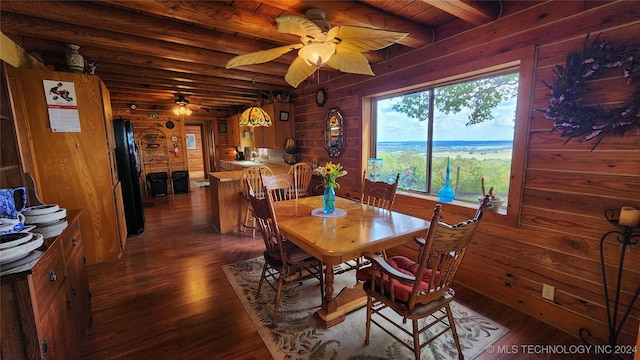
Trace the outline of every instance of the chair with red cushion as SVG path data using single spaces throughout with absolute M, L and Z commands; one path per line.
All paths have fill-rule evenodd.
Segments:
M 370 329 L 372 323 L 384 329 L 390 325 L 394 325 L 413 337 L 413 346 L 406 343 L 399 337 L 386 331 L 390 335 L 413 351 L 416 359 L 420 359 L 420 351 L 439 336 L 451 330 L 457 347 L 459 358 L 463 359 L 461 348 L 450 306 L 455 293 L 450 287 L 489 201 L 488 195 L 473 218 L 452 226 L 441 221 L 441 204 L 436 205 L 426 237 L 415 239 L 419 247 L 417 261 L 403 256 L 395 256 L 385 259 L 381 256 L 373 254 L 364 255 L 373 265 L 358 270 L 356 276 L 359 281 L 364 281 L 364 289 L 367 294 L 367 317 L 365 345 L 370 343 Z M 412 332 L 405 330 L 402 325 L 394 322 L 384 314 L 384 309 L 390 309 L 401 315 L 403 324 L 409 318 L 412 323 Z M 438 323 L 444 324 L 445 328 L 440 330 L 426 341 L 420 342 L 421 335 Z M 419 319 L 430 318 L 420 326 Z

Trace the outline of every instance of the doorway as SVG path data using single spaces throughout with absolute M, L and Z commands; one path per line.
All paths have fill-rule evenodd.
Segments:
M 205 175 L 208 171 L 205 159 L 205 147 L 206 142 L 202 135 L 206 134 L 203 123 L 185 123 L 186 142 L 188 162 L 189 179 L 197 181 L 197 180 L 205 180 Z

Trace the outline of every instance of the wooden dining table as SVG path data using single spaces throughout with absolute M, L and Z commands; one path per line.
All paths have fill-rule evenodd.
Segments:
M 361 283 L 357 283 L 354 274 L 354 286 L 344 288 L 334 297 L 334 267 L 347 261 L 359 258 L 362 254 L 369 252 L 377 252 L 394 247 L 413 240 L 416 237 L 424 236 L 430 224 L 429 221 L 397 212 L 382 209 L 363 204 L 358 201 L 336 197 L 335 207 L 338 213 L 345 213 L 341 216 L 322 215 L 323 196 L 313 196 L 273 203 L 275 214 L 281 234 L 287 239 L 322 261 L 325 266 L 324 282 L 325 286 L 322 307 L 314 315 L 317 321 L 326 328 L 344 321 L 346 314 L 366 304 L 366 297 Z

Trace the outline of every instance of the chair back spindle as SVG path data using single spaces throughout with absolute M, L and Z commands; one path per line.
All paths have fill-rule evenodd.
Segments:
M 274 175 L 262 175 L 262 180 L 266 193 L 270 198 L 272 202 L 284 201 L 285 200 L 296 199 L 298 196 L 295 185 L 295 181 L 293 176 L 288 174 L 278 174 Z
M 298 197 L 302 197 L 309 196 L 309 184 L 310 184 L 313 172 L 311 165 L 305 162 L 300 162 L 292 165 L 288 172 L 288 174 L 293 176 L 294 180 L 295 187 Z

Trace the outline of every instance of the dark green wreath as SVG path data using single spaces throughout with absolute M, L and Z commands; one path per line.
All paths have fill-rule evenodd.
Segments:
M 610 134 L 618 134 L 622 137 L 626 131 L 636 128 L 640 128 L 640 83 L 636 77 L 640 72 L 640 47 L 623 45 L 618 47 L 611 47 L 606 42 L 599 40 L 599 36 L 589 45 L 589 35 L 587 35 L 582 52 L 573 51 L 568 54 L 565 66 L 557 66 L 554 70 L 555 78 L 551 78 L 551 84 L 543 83 L 552 92 L 547 109 L 539 110 L 544 112 L 545 117 L 554 120 L 554 126 L 553 131 L 561 131 L 561 136 L 569 137 L 565 143 L 573 138 L 584 136 L 584 141 L 598 138 L 592 150 L 597 146 L 604 137 Z M 600 104 L 584 104 L 583 95 L 581 90 L 584 83 L 596 75 L 600 69 L 607 68 L 620 68 L 627 80 L 626 84 L 633 87 L 633 92 L 629 100 L 624 106 L 614 109 L 607 109 Z

